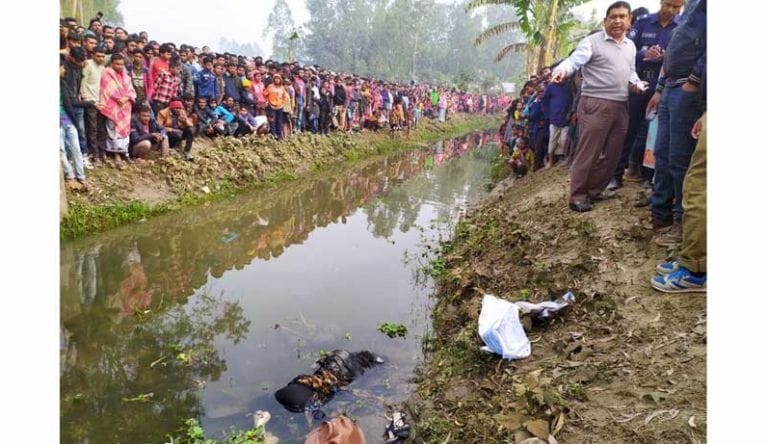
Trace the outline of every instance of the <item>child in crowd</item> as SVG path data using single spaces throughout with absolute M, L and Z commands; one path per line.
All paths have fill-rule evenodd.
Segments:
M 534 154 L 532 149 L 528 145 L 528 137 L 522 136 L 517 139 L 516 145 L 509 162 L 514 174 L 519 178 L 525 176 L 532 166 L 534 161 Z

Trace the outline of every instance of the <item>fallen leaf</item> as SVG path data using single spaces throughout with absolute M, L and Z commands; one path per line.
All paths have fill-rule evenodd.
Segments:
M 617 423 L 624 423 L 632 421 L 632 420 L 638 416 L 640 416 L 640 413 L 636 413 L 634 414 L 623 414 L 621 415 L 625 418 L 624 419 L 618 420 L 613 420 Z
M 666 417 L 661 418 L 661 421 L 665 421 L 673 419 L 679 414 L 679 410 L 675 409 L 668 410 L 661 410 L 655 411 L 648 415 L 645 419 L 645 425 L 648 425 L 651 421 L 657 417 L 661 417 L 662 415 L 666 415 Z
M 508 414 L 500 413 L 493 416 L 494 420 L 496 424 L 510 431 L 515 431 L 522 427 L 522 415 L 512 412 L 514 413 L 506 413 Z
M 664 401 L 668 398 L 668 394 L 662 392 L 656 391 L 652 392 L 650 392 L 643 395 L 642 398 L 657 403 Z
M 688 425 L 692 428 L 696 428 L 695 420 L 695 416 L 691 416 L 688 421 Z
M 560 413 L 554 423 L 552 427 L 552 435 L 555 436 L 560 432 L 563 427 L 565 423 L 565 415 L 562 413 Z
M 542 420 L 536 420 L 532 421 L 529 421 L 525 424 L 526 428 L 530 433 L 543 440 L 545 440 L 550 435 L 549 430 L 549 426 L 547 422 Z

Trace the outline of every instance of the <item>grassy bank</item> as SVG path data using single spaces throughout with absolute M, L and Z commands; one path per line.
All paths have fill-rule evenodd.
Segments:
M 196 141 L 194 146 L 195 162 L 185 162 L 175 150 L 171 156 L 157 160 L 149 165 L 129 165 L 120 171 L 106 167 L 88 171 L 88 177 L 94 188 L 90 193 L 67 191 L 68 211 L 60 225 L 60 238 L 71 239 L 92 233 L 104 231 L 181 209 L 231 197 L 238 193 L 255 189 L 263 185 L 291 181 L 310 171 L 321 170 L 330 165 L 342 161 L 352 162 L 361 159 L 419 147 L 427 143 L 464 134 L 471 131 L 497 128 L 500 120 L 497 116 L 456 115 L 446 123 L 423 119 L 419 130 L 407 135 L 398 132 L 394 137 L 387 132 L 320 136 L 308 134 L 297 135 L 280 143 L 265 137 L 223 138 L 211 142 L 202 140 Z
M 616 199 L 598 204 L 591 213 L 576 214 L 566 208 L 567 173 L 554 168 L 517 180 L 506 179 L 486 202 L 474 209 L 458 224 L 452 241 L 444 244 L 432 270 L 438 281 L 433 318 L 433 336 L 425 345 L 428 358 L 417 374 L 417 391 L 405 405 L 413 418 L 414 442 L 439 443 L 517 443 L 536 437 L 531 442 L 600 443 L 704 442 L 706 438 L 706 298 L 701 295 L 665 295 L 654 291 L 647 284 L 657 263 L 669 253 L 652 245 L 647 210 L 632 207 L 640 188 L 624 187 Z M 546 325 L 533 325 L 528 333 L 533 352 L 528 359 L 504 362 L 499 356 L 482 352 L 477 323 L 483 294 L 493 294 L 511 301 L 523 299 L 534 301 L 553 299 L 570 290 L 576 294 L 576 303 L 568 313 Z

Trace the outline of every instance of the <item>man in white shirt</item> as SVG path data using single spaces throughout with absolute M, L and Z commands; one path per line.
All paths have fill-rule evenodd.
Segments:
M 628 124 L 627 102 L 630 89 L 637 92 L 647 88 L 647 84 L 639 79 L 635 71 L 635 61 L 636 49 L 634 43 L 625 36 L 630 26 L 631 6 L 623 1 L 618 1 L 609 6 L 604 21 L 604 30 L 583 38 L 571 55 L 560 63 L 552 73 L 552 82 L 559 83 L 580 68 L 583 80 L 580 99 L 577 111 L 579 122 L 579 138 L 571 174 L 569 206 L 572 210 L 580 212 L 591 210 L 591 202 L 602 200 L 612 196 L 604 191 L 619 160 Z
M 106 119 L 99 111 L 102 106 L 100 102 L 100 78 L 106 67 L 106 54 L 102 48 L 95 48 L 91 59 L 86 61 L 82 71 L 82 78 L 80 92 L 83 101 L 90 105 L 85 109 L 85 121 L 86 143 L 93 166 L 100 166 L 105 159 L 106 153 L 106 142 L 107 138 Z

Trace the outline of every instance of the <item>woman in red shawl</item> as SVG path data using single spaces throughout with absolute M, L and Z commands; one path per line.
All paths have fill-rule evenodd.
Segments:
M 108 136 L 106 151 L 114 154 L 115 166 L 121 166 L 120 156 L 129 162 L 128 151 L 132 105 L 136 98 L 136 93 L 133 87 L 130 74 L 125 71 L 125 61 L 122 55 L 114 54 L 111 59 L 110 66 L 104 70 L 100 80 L 100 103 L 102 107 L 99 112 L 107 118 L 107 132 Z

